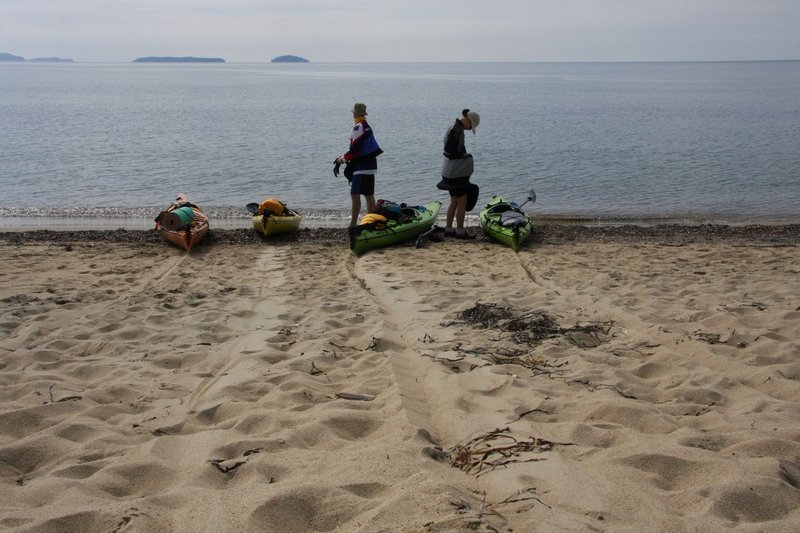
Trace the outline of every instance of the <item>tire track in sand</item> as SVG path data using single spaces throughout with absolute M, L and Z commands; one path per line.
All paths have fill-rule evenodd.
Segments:
M 383 324 L 379 339 L 380 351 L 391 351 L 390 360 L 402 401 L 402 405 L 409 423 L 424 431 L 424 438 L 438 445 L 437 425 L 436 403 L 430 395 L 428 381 L 439 369 L 431 367 L 427 360 L 421 357 L 419 349 L 421 341 L 412 337 L 415 330 L 414 324 L 427 314 L 420 304 L 421 297 L 398 272 L 402 272 L 398 265 L 387 264 L 380 254 L 368 254 L 356 260 L 354 267 L 354 276 L 361 281 L 363 287 L 372 294 L 383 311 Z
M 224 385 L 225 378 L 238 366 L 245 365 L 240 371 L 245 371 L 257 365 L 259 361 L 239 356 L 258 349 L 266 344 L 265 338 L 274 334 L 273 327 L 278 323 L 276 310 L 281 308 L 286 298 L 276 290 L 272 292 L 270 299 L 265 298 L 265 292 L 271 289 L 278 289 L 284 285 L 284 271 L 286 259 L 291 253 L 291 245 L 278 248 L 267 248 L 261 253 L 256 262 L 257 266 L 253 273 L 255 279 L 260 279 L 256 293 L 244 301 L 244 307 L 251 318 L 241 318 L 244 332 L 226 345 L 218 354 L 218 361 L 209 372 L 210 376 L 203 381 L 195 390 L 187 403 L 187 411 L 194 411 L 203 398 L 213 389 Z

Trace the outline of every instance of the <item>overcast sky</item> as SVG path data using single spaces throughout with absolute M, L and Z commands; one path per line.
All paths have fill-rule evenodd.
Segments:
M 185 56 L 220 57 L 230 62 L 266 61 L 278 55 L 296 54 L 317 62 L 360 61 L 640 61 L 800 59 L 800 0 L 276 0 L 0 0 L 0 51 L 29 58 L 57 56 L 82 61 L 129 61 L 142 56 Z

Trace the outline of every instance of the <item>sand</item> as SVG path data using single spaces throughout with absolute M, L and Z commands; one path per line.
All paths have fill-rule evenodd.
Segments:
M 795 227 L 786 229 L 544 229 L 517 254 L 483 238 L 388 248 L 353 257 L 339 232 L 313 233 L 267 242 L 244 233 L 218 233 L 188 255 L 144 232 L 5 234 L 0 245 L 0 530 L 45 532 L 198 531 L 796 531 L 800 529 L 800 253 Z

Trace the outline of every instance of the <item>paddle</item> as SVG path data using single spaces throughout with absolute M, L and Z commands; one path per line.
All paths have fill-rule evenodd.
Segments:
M 518 212 L 510 211 L 506 211 L 500 218 L 500 223 L 504 226 L 509 226 L 514 228 L 514 235 L 519 238 L 519 228 L 522 224 L 523 220 L 522 210 L 522 206 L 530 202 L 536 203 L 536 192 L 532 188 L 528 193 L 528 198 L 517 207 Z M 509 216 L 507 220 L 503 220 L 507 215 L 518 215 L 516 216 Z
M 258 214 L 259 203 L 249 203 L 244 207 L 251 213 L 255 215 Z
M 526 201 L 517 207 L 520 208 L 529 202 L 531 202 L 535 203 L 536 199 L 536 195 L 534 190 L 532 189 L 531 189 L 528 194 Z
M 423 233 L 417 237 L 415 244 L 416 248 L 420 248 L 424 242 L 428 239 L 435 241 L 441 241 L 441 235 L 445 230 L 444 228 L 434 225 L 431 229 Z

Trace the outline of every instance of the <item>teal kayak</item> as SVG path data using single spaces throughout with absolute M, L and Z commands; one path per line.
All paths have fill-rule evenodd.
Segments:
M 350 247 L 354 254 L 359 255 L 369 250 L 399 243 L 410 240 L 432 228 L 441 207 L 441 202 L 436 201 L 416 206 L 405 206 L 400 209 L 400 216 L 398 220 L 388 220 L 382 229 L 361 226 L 357 226 L 350 236 Z
M 521 244 L 530 236 L 532 229 L 532 222 L 530 216 L 524 212 L 512 202 L 508 202 L 499 196 L 493 196 L 487 205 L 480 213 L 479 217 L 480 223 L 484 230 L 491 238 L 512 248 L 515 252 L 519 251 Z

